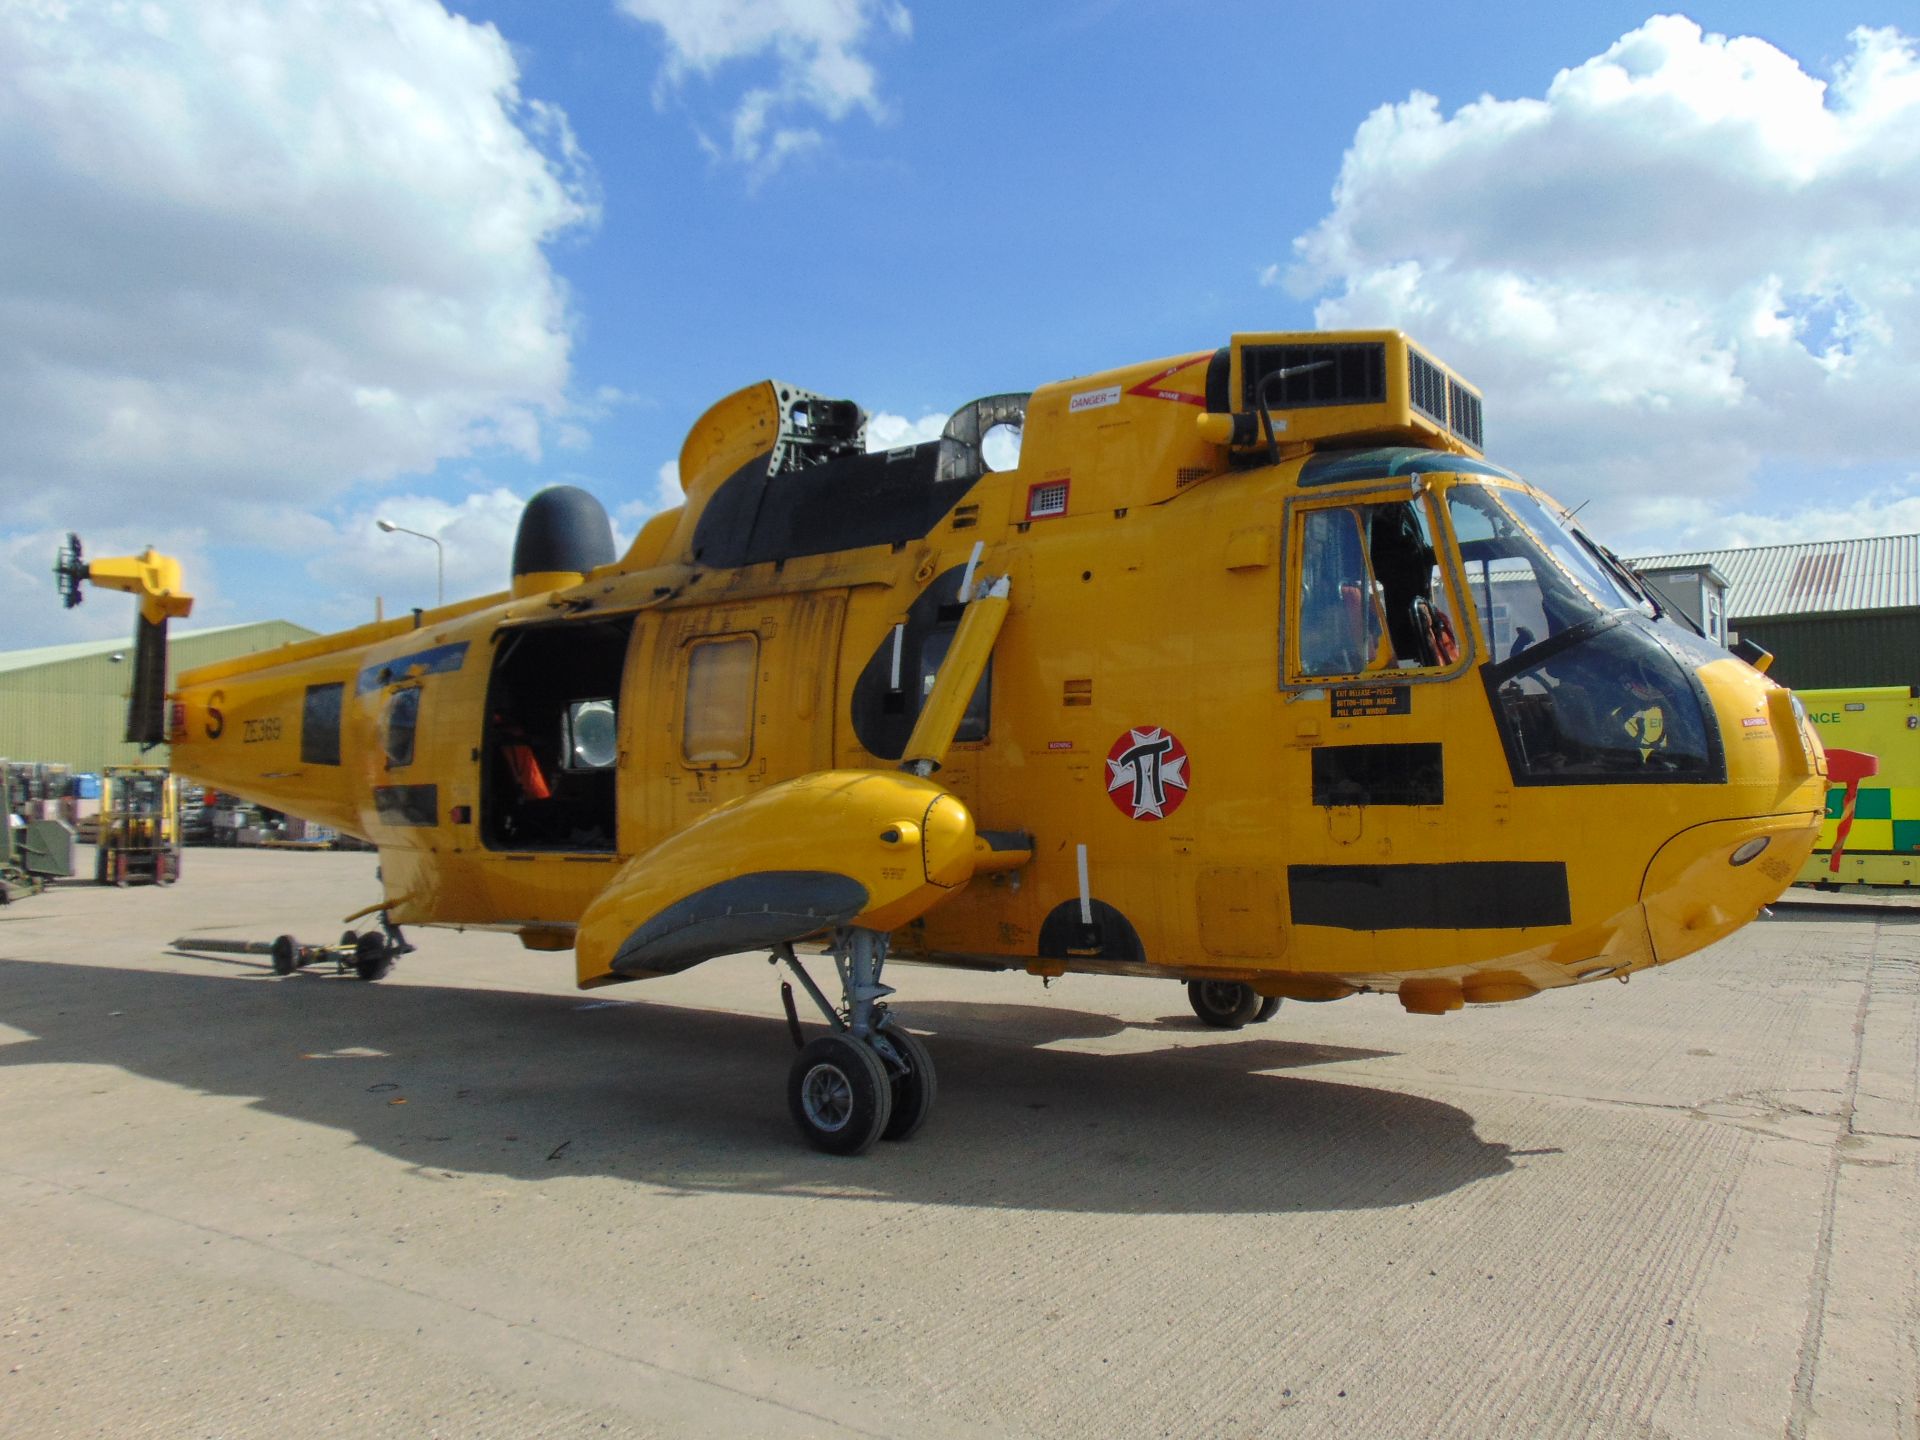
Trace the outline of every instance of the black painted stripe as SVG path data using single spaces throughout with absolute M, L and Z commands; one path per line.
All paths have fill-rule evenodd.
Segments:
M 1476 861 L 1432 864 L 1364 865 L 1293 865 L 1287 869 L 1293 923 L 1360 931 L 1416 929 L 1508 929 L 1571 924 L 1570 903 L 1565 862 Z
M 435 826 L 438 822 L 437 784 L 417 784 L 410 785 L 376 786 L 373 793 L 377 813 L 384 823 L 397 826 Z
M 1312 751 L 1312 798 L 1315 806 L 1408 805 L 1441 805 L 1444 801 L 1443 746 L 1437 743 L 1325 746 Z

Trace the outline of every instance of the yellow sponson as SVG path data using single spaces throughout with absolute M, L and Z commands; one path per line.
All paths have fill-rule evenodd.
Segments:
M 578 979 L 583 984 L 677 972 L 716 955 L 773 947 L 844 925 L 887 931 L 909 923 L 973 877 L 976 827 L 966 806 L 933 781 L 903 773 L 845 770 L 808 774 L 729 804 L 628 862 L 585 911 L 576 940 Z

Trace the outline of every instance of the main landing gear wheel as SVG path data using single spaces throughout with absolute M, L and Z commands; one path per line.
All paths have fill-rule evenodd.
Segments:
M 1282 1001 L 1281 996 L 1264 997 L 1253 1018 L 1252 1023 L 1264 1023 L 1272 1019 L 1280 1008 Z
M 790 944 L 777 947 L 770 960 L 786 967 L 832 1028 L 832 1033 L 804 1044 L 791 986 L 782 985 L 782 998 L 798 1054 L 788 1074 L 789 1111 L 808 1143 L 830 1154 L 857 1155 L 866 1152 L 877 1139 L 906 1140 L 926 1123 L 937 1094 L 936 1070 L 926 1044 L 897 1025 L 884 1001 L 893 991 L 881 982 L 888 942 L 886 934 L 856 927 L 834 932 L 832 954 L 844 998 L 837 1008 L 801 965 Z
M 1203 1024 L 1213 1028 L 1237 1030 L 1256 1018 L 1261 1008 L 1261 998 L 1249 985 L 1239 982 L 1201 980 L 1187 983 L 1187 992 L 1190 1005 Z
M 857 1155 L 866 1152 L 887 1128 L 893 1112 L 893 1089 L 882 1061 L 870 1047 L 838 1031 L 811 1041 L 797 1056 L 789 1072 L 788 1089 L 789 1109 L 806 1140 L 824 1152 L 840 1155 Z
M 392 970 L 394 956 L 393 949 L 384 933 L 370 931 L 359 936 L 355 944 L 354 969 L 359 979 L 369 982 L 380 980 Z
M 937 1095 L 937 1076 L 930 1052 L 921 1040 L 896 1026 L 890 1026 L 881 1033 L 906 1067 L 904 1074 L 887 1067 L 892 1094 L 891 1115 L 882 1132 L 882 1139 L 897 1141 L 909 1139 L 924 1125 Z

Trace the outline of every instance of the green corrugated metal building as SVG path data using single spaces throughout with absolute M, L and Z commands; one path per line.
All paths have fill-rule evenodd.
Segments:
M 166 762 L 167 746 L 145 753 L 124 741 L 126 702 L 133 671 L 131 638 L 80 643 L 0 653 L 0 758 L 16 761 L 64 764 L 76 771 L 97 771 L 109 764 Z M 171 638 L 169 679 L 186 669 L 311 638 L 315 632 L 289 622 L 275 620 L 176 633 Z
M 1630 562 L 1657 581 L 1664 575 L 1711 570 L 1725 579 L 1725 618 L 1731 630 L 1771 651 L 1776 658 L 1768 674 L 1795 689 L 1819 690 L 1920 684 L 1920 535 L 1911 534 L 1694 552 L 1641 558 Z

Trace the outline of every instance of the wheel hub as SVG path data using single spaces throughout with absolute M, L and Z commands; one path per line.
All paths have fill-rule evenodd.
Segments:
M 810 1122 L 824 1132 L 838 1132 L 848 1124 L 853 1108 L 852 1084 L 847 1077 L 837 1066 L 821 1063 L 812 1067 L 804 1078 L 801 1089 L 802 1104 Z

